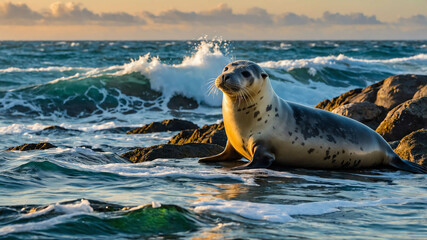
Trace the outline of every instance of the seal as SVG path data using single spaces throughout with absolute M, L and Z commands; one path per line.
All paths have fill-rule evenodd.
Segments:
M 427 173 L 427 168 L 412 162 L 399 158 L 386 141 L 377 133 L 363 124 L 352 119 L 323 110 L 305 106 L 283 100 L 274 92 L 267 74 L 258 64 L 248 61 L 235 61 L 225 66 L 224 71 L 215 79 L 215 86 L 223 92 L 222 110 L 225 129 L 228 140 L 227 144 L 223 152 L 217 155 L 199 159 L 199 162 L 213 162 L 238 160 L 243 157 L 251 161 L 246 164 L 233 169 L 267 168 L 276 165 L 286 167 L 294 167 L 324 169 L 349 169 L 372 168 L 387 166 L 416 173 Z

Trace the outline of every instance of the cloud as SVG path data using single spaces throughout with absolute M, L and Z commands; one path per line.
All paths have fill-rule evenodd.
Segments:
M 287 13 L 279 15 L 275 18 L 276 23 L 279 25 L 286 25 L 290 26 L 295 25 L 302 25 L 309 24 L 317 22 L 317 20 L 308 17 L 304 15 L 298 15 L 294 13 Z
M 42 15 L 32 10 L 25 4 L 20 3 L 16 4 L 14 4 L 10 2 L 6 2 L 4 3 L 0 3 L 0 23 L 3 24 L 8 24 L 12 25 L 19 24 L 28 24 L 32 23 L 36 20 L 42 19 Z
M 0 24 L 5 25 L 75 25 L 85 24 L 102 25 L 142 25 L 146 23 L 145 20 L 125 12 L 101 13 L 96 13 L 83 7 L 82 5 L 71 2 L 66 3 L 58 2 L 51 4 L 48 10 L 40 13 L 32 10 L 25 4 L 6 2 L 7 3 L 0 3 Z
M 57 2 L 52 4 L 51 5 L 49 11 L 44 14 L 44 22 L 48 24 L 78 24 L 87 23 L 100 25 L 109 24 L 113 24 L 117 25 L 124 24 L 145 24 L 144 20 L 136 16 L 134 16 L 124 12 L 108 13 L 104 13 L 98 14 L 91 11 L 86 8 L 82 7 L 82 5 L 71 2 L 65 3 Z
M 375 15 L 371 16 L 367 16 L 362 13 L 354 13 L 348 14 L 332 13 L 325 11 L 321 19 L 321 21 L 327 24 L 344 25 L 367 25 L 381 24 L 383 23 L 378 20 L 377 20 Z
M 174 25 L 179 24 L 196 24 L 209 26 L 216 25 L 252 25 L 257 26 L 261 25 L 266 26 L 288 26 L 314 24 L 329 25 L 370 25 L 383 24 L 374 16 L 367 16 L 362 13 L 357 13 L 345 14 L 325 12 L 321 18 L 311 18 L 305 15 L 299 15 L 291 12 L 277 15 L 268 13 L 265 9 L 259 8 L 253 8 L 249 9 L 244 13 L 234 13 L 232 9 L 225 4 L 222 4 L 218 7 L 207 11 L 193 12 L 195 11 L 185 12 L 174 9 L 161 12 L 157 15 L 149 12 L 144 12 L 144 17 L 151 20 L 153 23 Z
M 241 14 L 234 13 L 232 9 L 225 4 L 222 4 L 216 8 L 207 11 L 195 12 L 193 11 L 189 12 L 185 12 L 174 9 L 161 12 L 157 15 L 149 12 L 144 12 L 145 17 L 151 20 L 155 23 L 168 24 L 191 24 L 214 25 L 233 25 L 237 24 L 258 25 L 267 25 L 273 23 L 272 16 L 265 9 L 259 8 L 252 8 Z
M 397 22 L 398 24 L 409 25 L 417 25 L 426 26 L 427 24 L 427 17 L 424 15 L 419 14 L 408 18 L 399 18 Z

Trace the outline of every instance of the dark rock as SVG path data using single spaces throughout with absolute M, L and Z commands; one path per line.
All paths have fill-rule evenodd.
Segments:
M 398 140 L 389 142 L 388 143 L 392 149 L 396 149 L 400 142 L 401 141 Z
M 55 148 L 57 147 L 51 144 L 52 143 L 45 142 L 41 142 L 39 143 L 23 144 L 23 145 L 12 147 L 7 149 L 7 151 L 21 151 L 38 150 L 43 150 L 51 148 Z
M 172 97 L 167 104 L 167 108 L 177 110 L 182 109 L 194 109 L 198 107 L 199 106 L 196 100 L 180 95 L 176 95 Z
M 112 128 L 97 130 L 93 132 L 100 133 L 113 133 L 111 134 L 120 133 L 126 133 L 126 132 L 131 130 L 134 128 L 128 127 L 114 127 L 116 128 Z
M 225 147 L 227 142 L 227 138 L 224 127 L 224 123 L 222 122 L 218 124 L 206 125 L 201 128 L 194 130 L 186 130 L 182 131 L 171 139 L 167 144 L 176 144 L 197 143 L 207 143 L 216 144 Z
M 398 146 L 395 150 L 396 154 L 403 159 L 405 159 L 417 163 L 417 164 L 427 166 L 427 129 L 424 128 L 417 131 L 411 133 L 403 138 Z
M 159 132 L 174 131 L 178 131 L 190 129 L 195 129 L 199 127 L 193 123 L 189 121 L 177 119 L 173 119 L 171 120 L 165 120 L 161 122 L 152 122 L 151 124 L 145 125 L 142 127 L 131 130 L 126 133 L 129 134 L 139 134 L 148 133 Z
M 410 133 L 419 129 L 423 128 L 427 128 L 427 97 L 417 99 L 413 100 L 409 100 L 399 105 L 390 111 L 388 113 L 385 119 L 381 123 L 376 130 L 380 134 L 388 141 L 398 140 Z
M 177 145 L 167 144 L 157 145 L 145 148 L 138 148 L 126 153 L 122 154 L 121 156 L 135 163 L 149 161 L 160 158 L 172 158 L 176 159 L 185 158 L 189 158 L 204 157 L 214 155 L 219 153 L 223 151 L 223 147 L 214 144 L 200 143 L 187 143 L 189 144 Z
M 70 135 L 74 135 L 78 134 L 82 132 L 81 130 L 72 129 L 68 129 L 60 126 L 50 126 L 48 127 L 47 127 L 42 130 L 35 133 L 36 135 L 49 134 L 55 134 Z
M 352 103 L 348 104 L 335 108 L 332 112 L 340 115 L 348 117 L 363 123 L 371 128 L 375 130 L 379 125 L 384 118 L 386 114 L 385 108 L 377 105 L 373 103 L 365 102 L 359 103 Z
M 351 103 L 362 102 L 367 102 L 374 103 L 387 109 L 391 109 L 400 104 L 412 98 L 417 94 L 423 94 L 422 90 L 427 84 L 427 76 L 423 75 L 396 75 L 362 89 L 354 89 L 330 100 L 325 100 L 317 104 L 315 107 L 329 111 L 331 111 L 340 106 Z M 416 93 L 420 90 L 420 93 Z

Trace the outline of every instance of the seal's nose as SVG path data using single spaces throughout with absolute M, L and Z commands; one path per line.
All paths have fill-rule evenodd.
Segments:
M 230 75 L 228 74 L 223 74 L 222 77 L 222 81 L 225 82 L 230 79 Z
M 224 86 L 227 82 L 228 81 L 230 80 L 231 76 L 228 74 L 224 74 L 220 75 L 217 79 L 217 87 L 224 87 Z

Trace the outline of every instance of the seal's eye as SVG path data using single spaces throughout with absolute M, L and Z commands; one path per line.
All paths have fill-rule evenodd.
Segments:
M 223 71 L 224 71 L 224 72 L 228 70 L 228 67 L 225 67 Z
M 242 74 L 245 78 L 247 78 L 251 76 L 251 74 L 247 71 L 243 71 Z

